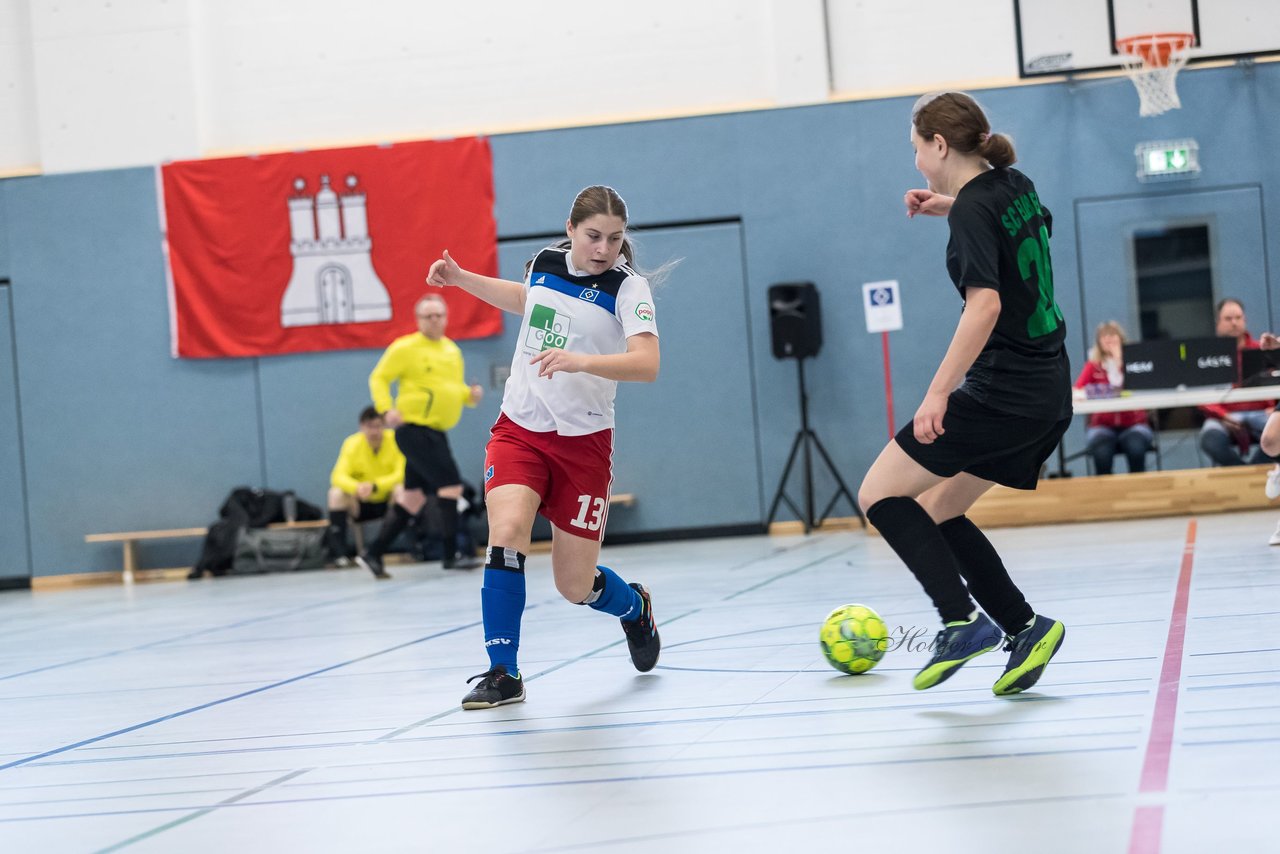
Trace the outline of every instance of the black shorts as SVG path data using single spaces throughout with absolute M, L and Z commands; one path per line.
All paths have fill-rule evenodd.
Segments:
M 391 502 L 368 502 L 357 500 L 357 521 L 367 521 L 382 518 L 386 513 Z
M 1071 421 L 1071 417 L 1049 421 L 1005 413 L 982 405 L 958 389 L 950 395 L 943 423 L 944 433 L 931 444 L 921 444 L 916 439 L 910 422 L 895 435 L 895 441 L 915 461 L 930 472 L 941 477 L 951 477 L 962 472 L 1012 488 L 1034 490 L 1043 464 L 1055 450 Z
M 462 483 L 459 471 L 451 453 L 446 434 L 428 427 L 412 424 L 404 424 L 395 430 L 396 443 L 405 456 L 407 461 L 404 484 L 406 490 L 421 489 L 432 495 L 442 487 L 453 486 Z

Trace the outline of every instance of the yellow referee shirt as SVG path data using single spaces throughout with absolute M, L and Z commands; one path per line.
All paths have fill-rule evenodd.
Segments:
M 331 485 L 350 495 L 354 495 L 360 482 L 373 482 L 376 490 L 365 501 L 369 503 L 382 503 L 389 499 L 395 486 L 404 482 L 406 460 L 396 443 L 393 430 L 384 429 L 379 449 L 375 452 L 362 432 L 358 432 L 344 439 L 338 458 L 331 473 Z
M 369 384 L 373 403 L 381 414 L 393 408 L 400 412 L 405 422 L 443 431 L 451 429 L 460 419 L 463 406 L 472 406 L 469 387 L 464 380 L 464 363 L 461 351 L 448 337 L 433 341 L 418 331 L 396 339 L 386 350 L 370 375 Z M 397 392 L 393 405 L 390 388 L 392 382 L 397 383 Z

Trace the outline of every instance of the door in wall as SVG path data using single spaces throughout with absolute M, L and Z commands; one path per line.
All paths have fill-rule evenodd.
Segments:
M 29 586 L 31 576 L 21 438 L 19 427 L 19 403 L 15 352 L 11 289 L 7 281 L 0 279 L 0 438 L 0 509 L 0 589 Z
M 661 348 L 661 373 L 656 383 L 620 383 L 617 393 L 613 492 L 635 494 L 635 506 L 612 509 L 607 524 L 611 534 L 759 525 L 764 513 L 756 430 L 747 307 L 740 224 L 731 222 L 637 231 L 639 267 L 648 271 L 671 259 L 680 259 L 666 280 L 653 290 Z M 501 275 L 511 279 L 523 278 L 523 263 L 554 239 L 550 238 L 502 242 L 500 255 Z M 514 344 L 518 321 L 510 320 L 505 335 Z

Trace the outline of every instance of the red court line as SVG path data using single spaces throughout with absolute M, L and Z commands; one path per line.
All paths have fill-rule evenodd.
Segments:
M 1139 793 L 1164 793 L 1167 789 L 1168 777 L 1176 715 L 1196 533 L 1196 519 L 1189 522 L 1161 673 L 1157 689 L 1151 729 L 1139 785 Z M 1159 854 L 1164 813 L 1163 804 L 1136 807 L 1128 854 Z

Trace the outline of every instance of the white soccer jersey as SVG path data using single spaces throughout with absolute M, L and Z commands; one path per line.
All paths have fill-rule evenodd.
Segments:
M 583 372 L 557 373 L 550 378 L 538 377 L 538 367 L 529 361 L 543 350 L 553 347 L 584 354 L 612 354 L 626 352 L 626 338 L 643 332 L 657 334 L 652 295 L 647 281 L 623 262 L 600 275 L 580 274 L 573 268 L 568 249 L 546 247 L 537 254 L 524 283 L 526 290 L 525 309 L 501 410 L 518 425 L 533 432 L 555 432 L 568 436 L 594 433 L 614 426 L 614 404 L 617 382 Z

